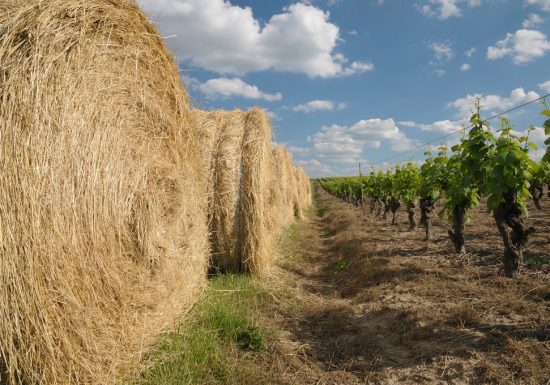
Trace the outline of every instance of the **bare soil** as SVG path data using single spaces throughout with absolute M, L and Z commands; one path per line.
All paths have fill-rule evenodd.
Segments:
M 471 213 L 472 219 L 466 228 L 467 255 L 457 257 L 447 235 L 447 224 L 439 219 L 434 223 L 434 241 L 425 241 L 423 227 L 410 232 L 406 211 L 399 210 L 397 226 L 384 220 L 330 196 L 317 185 L 315 189 L 317 207 L 309 219 L 291 229 L 281 241 L 281 258 L 270 279 L 266 281 L 273 296 L 272 305 L 266 313 L 266 320 L 274 331 L 273 346 L 261 359 L 272 384 L 519 384 L 539 385 L 550 384 L 550 227 L 550 203 L 547 197 L 543 202 L 543 211 L 532 208 L 528 222 L 538 229 L 525 250 L 526 263 L 517 279 L 504 278 L 502 270 L 502 242 L 492 218 L 483 207 Z

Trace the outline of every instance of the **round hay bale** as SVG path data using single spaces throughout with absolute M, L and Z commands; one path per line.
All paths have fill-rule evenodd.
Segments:
M 219 135 L 220 129 L 225 123 L 225 116 L 227 112 L 223 110 L 204 111 L 195 108 L 192 113 L 196 123 L 199 137 L 200 147 L 200 153 L 202 174 L 205 180 L 208 180 L 213 174 L 212 166 L 213 152 L 215 146 Z M 210 183 L 207 188 L 210 193 L 213 188 Z
M 0 376 L 12 384 L 113 384 L 138 369 L 139 362 L 163 330 L 175 322 L 193 302 L 204 285 L 207 256 L 206 204 L 199 176 L 200 160 L 197 134 L 176 66 L 155 29 L 132 0 L 5 0 L 0 3 L 0 24 L 4 31 L 0 36 L 0 331 L 0 367 L 6 370 Z
M 273 234 L 269 231 L 270 211 L 268 206 L 270 194 L 270 183 L 272 179 L 272 166 L 271 150 L 272 134 L 270 121 L 265 111 L 255 107 L 246 114 L 244 135 L 242 149 L 242 174 L 240 182 L 241 186 L 239 237 L 239 249 L 244 271 L 259 275 L 264 274 L 267 270 L 272 252 Z
M 211 270 L 218 272 L 242 272 L 242 262 L 238 245 L 238 230 L 240 217 L 239 210 L 241 195 L 242 147 L 245 113 L 236 110 L 222 113 L 217 128 L 217 133 L 212 150 L 211 168 L 212 176 L 212 191 L 209 195 L 208 221 L 210 234 L 211 258 Z
M 216 166 L 214 153 L 214 149 L 218 144 L 218 138 L 226 121 L 226 112 L 222 110 L 206 111 L 194 109 L 192 113 L 197 125 L 200 145 L 201 173 L 204 190 L 203 192 L 207 201 L 208 206 L 207 213 L 207 220 L 211 243 L 214 241 L 212 236 L 213 234 L 211 226 L 214 213 L 214 203 Z M 221 172 L 227 171 L 222 169 Z
M 297 166 L 293 166 L 293 170 L 296 187 L 296 197 L 295 201 L 297 206 L 298 212 L 298 218 L 303 219 L 304 217 L 304 211 L 310 207 L 312 202 L 310 182 L 305 172 L 302 168 Z
M 278 216 L 279 229 L 292 223 L 297 209 L 296 204 L 296 183 L 293 171 L 293 167 L 291 157 L 288 151 L 283 146 L 278 146 L 273 149 L 274 174 L 276 174 L 277 185 L 280 192 L 279 195 L 275 201 L 274 208 L 276 212 L 275 216 Z

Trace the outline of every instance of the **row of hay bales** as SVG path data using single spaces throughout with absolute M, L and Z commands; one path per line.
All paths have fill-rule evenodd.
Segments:
M 211 111 L 193 110 L 201 138 L 201 160 L 208 201 L 207 214 L 210 238 L 212 270 L 224 272 L 248 272 L 260 274 L 268 268 L 273 242 L 283 227 L 292 222 L 295 217 L 302 218 L 304 210 L 311 206 L 311 193 L 309 179 L 302 169 L 293 165 L 290 155 L 283 146 L 272 147 L 272 133 L 269 119 L 265 111 L 255 108 L 247 112 L 215 110 Z
M 269 121 L 264 111 L 193 113 L 176 65 L 159 34 L 132 0 L 1 0 L 0 5 L 0 384 L 113 384 L 134 373 L 161 333 L 182 317 L 203 290 L 211 255 L 215 266 L 223 270 L 263 273 L 269 261 L 273 240 L 278 231 L 309 204 L 307 176 L 300 170 L 292 167 L 285 149 L 272 149 Z M 285 170 L 279 169 L 278 156 L 286 159 Z M 285 192 L 277 185 L 284 180 Z

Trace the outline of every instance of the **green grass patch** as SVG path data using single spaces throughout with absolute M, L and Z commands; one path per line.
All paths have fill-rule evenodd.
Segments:
M 341 259 L 343 260 L 340 260 L 334 265 L 333 270 L 335 273 L 341 272 L 347 269 L 351 263 L 352 262 L 346 259 Z
M 533 255 L 525 258 L 525 263 L 528 265 L 534 265 L 539 266 L 546 265 L 550 264 L 550 258 L 546 256 L 540 255 Z
M 247 276 L 227 275 L 212 279 L 204 295 L 194 307 L 185 321 L 175 330 L 166 334 L 152 358 L 155 365 L 143 375 L 138 383 L 142 385 L 191 384 L 248 384 L 261 376 L 260 370 L 252 365 L 243 365 L 243 355 L 249 355 L 266 349 L 267 332 L 258 324 L 258 316 L 262 302 L 267 301 L 266 294 L 254 280 Z
M 324 207 L 318 207 L 317 212 L 317 216 L 322 218 L 325 213 L 327 209 Z

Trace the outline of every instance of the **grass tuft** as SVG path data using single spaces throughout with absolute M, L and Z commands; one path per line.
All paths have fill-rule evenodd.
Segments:
M 244 383 L 239 379 L 247 375 L 247 369 L 237 365 L 238 356 L 245 351 L 261 351 L 267 348 L 267 333 L 257 322 L 261 304 L 265 301 L 265 293 L 253 279 L 247 276 L 229 275 L 214 278 L 202 298 L 191 311 L 186 320 L 176 330 L 165 335 L 152 359 L 155 364 L 139 380 L 139 385 L 182 384 L 211 384 Z

